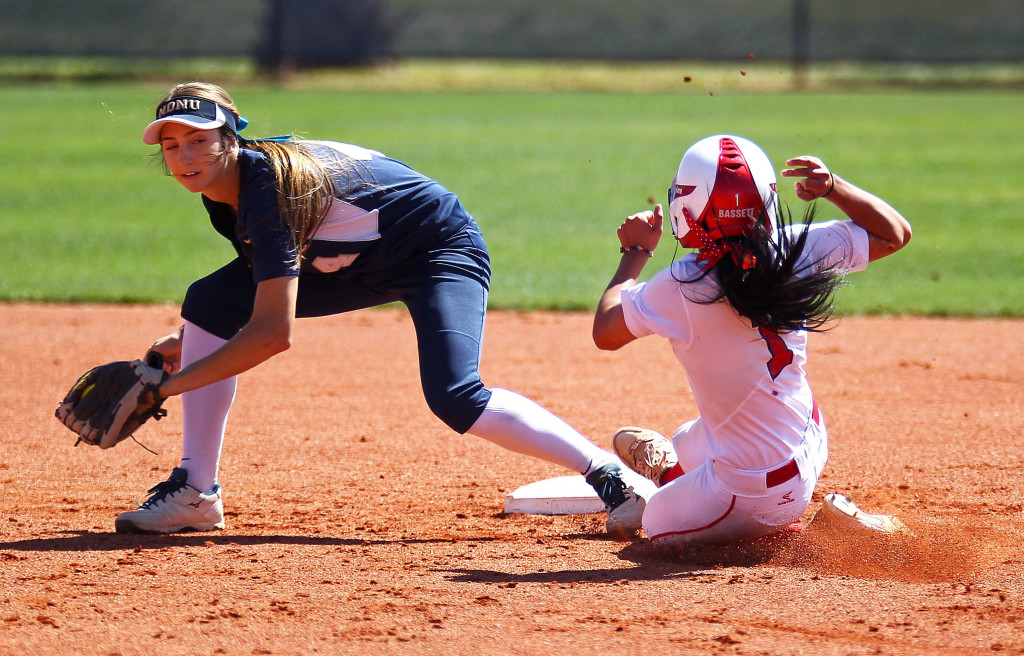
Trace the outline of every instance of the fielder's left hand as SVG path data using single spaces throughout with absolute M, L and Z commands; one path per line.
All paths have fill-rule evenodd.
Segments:
M 58 420 L 78 436 L 77 445 L 80 441 L 106 450 L 130 436 L 151 418 L 159 419 L 167 414 L 161 407 L 164 400 L 158 389 L 168 376 L 163 370 L 150 366 L 140 360 L 112 362 L 92 368 L 78 379 L 54 413 Z

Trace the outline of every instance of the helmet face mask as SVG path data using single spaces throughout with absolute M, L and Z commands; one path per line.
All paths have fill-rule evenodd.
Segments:
M 669 210 L 673 234 L 685 248 L 703 248 L 726 237 L 751 236 L 758 221 L 764 221 L 769 234 L 775 236 L 778 198 L 775 173 L 768 157 L 755 143 L 741 137 L 729 135 L 716 135 L 700 140 L 685 152 L 669 191 Z

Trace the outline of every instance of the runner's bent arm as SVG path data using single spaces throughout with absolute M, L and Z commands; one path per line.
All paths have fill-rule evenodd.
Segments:
M 786 165 L 792 167 L 781 171 L 782 177 L 800 177 L 804 179 L 795 182 L 795 190 L 800 199 L 808 202 L 817 198 L 824 198 L 832 203 L 856 224 L 869 233 L 869 261 L 874 261 L 896 252 L 908 243 L 911 237 L 911 226 L 901 214 L 884 200 L 854 185 L 831 172 L 818 157 L 801 156 L 787 160 Z
M 659 240 L 662 232 L 663 214 L 662 206 L 658 204 L 653 211 L 647 211 L 632 215 L 618 228 L 618 235 L 621 245 L 626 248 L 639 246 L 642 250 L 627 250 L 622 255 L 617 271 L 600 299 L 594 318 L 592 335 L 595 345 L 601 350 L 616 350 L 636 339 L 626 325 L 621 305 L 621 290 L 634 286 L 637 281 Z

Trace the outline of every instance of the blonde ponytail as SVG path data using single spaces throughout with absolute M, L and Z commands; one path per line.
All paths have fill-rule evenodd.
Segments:
M 296 142 L 255 141 L 245 143 L 247 148 L 261 152 L 266 156 L 274 172 L 276 188 L 278 193 L 278 208 L 282 220 L 288 227 L 295 245 L 299 263 L 303 259 L 305 247 L 321 224 L 335 198 L 336 191 L 331 172 L 324 164 Z

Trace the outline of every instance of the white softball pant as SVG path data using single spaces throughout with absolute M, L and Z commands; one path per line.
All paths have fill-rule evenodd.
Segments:
M 670 546 L 688 543 L 713 543 L 755 538 L 775 532 L 798 520 L 808 507 L 814 488 L 827 460 L 827 433 L 823 418 L 817 413 L 817 421 L 810 421 L 803 443 L 791 459 L 762 470 L 741 470 L 723 466 L 709 458 L 703 434 L 693 435 L 688 430 L 695 422 L 686 423 L 674 435 L 675 448 L 685 474 L 658 489 L 648 501 L 642 522 L 649 541 L 658 546 Z

